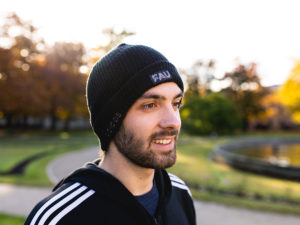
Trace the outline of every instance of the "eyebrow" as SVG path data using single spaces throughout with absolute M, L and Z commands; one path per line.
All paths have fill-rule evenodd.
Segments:
M 140 97 L 139 100 L 149 99 L 153 99 L 166 100 L 166 97 L 161 95 L 154 94 L 148 93 L 150 94 L 145 94 Z M 183 93 L 182 92 L 180 93 L 173 98 L 174 99 L 181 97 L 183 97 Z

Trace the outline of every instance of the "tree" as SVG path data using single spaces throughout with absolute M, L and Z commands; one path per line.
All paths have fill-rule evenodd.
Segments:
M 38 45 L 43 45 L 43 40 L 37 37 L 35 26 L 34 28 L 31 23 L 22 21 L 16 14 L 11 14 L 4 18 L 4 25 L 1 27 L 0 32 L 2 40 L 6 40 L 0 48 L 0 104 L 0 109 L 1 113 L 6 120 L 6 124 L 9 128 L 14 120 L 16 121 L 22 119 L 23 123 L 26 124 L 26 119 L 33 114 L 38 114 L 40 109 L 37 105 L 42 101 L 39 97 L 39 89 L 35 81 L 37 74 L 33 74 L 33 68 L 36 68 L 38 64 L 38 59 L 42 53 L 38 49 Z
M 300 123 L 300 60 L 296 61 L 294 66 L 287 80 L 282 86 L 279 91 L 279 94 L 280 100 L 288 109 L 292 114 L 292 116 L 295 122 Z
M 260 84 L 260 79 L 257 74 L 256 69 L 256 63 L 252 63 L 248 65 L 238 65 L 232 72 L 226 73 L 224 77 L 221 80 L 229 81 L 230 85 L 222 90 L 228 97 L 234 101 L 237 107 L 240 117 L 241 117 L 243 130 L 246 130 L 249 126 L 249 122 L 259 114 L 263 111 L 263 107 L 261 101 L 264 96 L 266 92 L 265 88 Z
M 187 132 L 191 134 L 211 134 L 215 133 L 220 134 L 228 134 L 233 133 L 236 129 L 240 127 L 240 121 L 238 116 L 233 116 L 238 114 L 233 101 L 228 98 L 225 94 L 221 93 L 211 93 L 205 96 L 198 96 L 194 95 L 186 99 L 181 111 L 181 115 L 183 124 L 183 129 Z
M 80 73 L 80 67 L 85 64 L 84 59 L 85 50 L 83 44 L 78 44 L 61 42 L 56 44 L 48 50 L 46 57 L 46 62 L 43 68 L 43 72 L 45 89 L 47 92 L 47 99 L 46 101 L 49 115 L 51 119 L 51 129 L 55 129 L 57 119 L 65 120 L 66 124 L 64 128 L 68 129 L 68 122 L 80 114 L 87 115 L 87 111 L 85 101 L 85 88 L 86 74 Z
M 211 92 L 211 86 L 210 88 L 211 83 L 214 78 L 215 62 L 211 59 L 207 61 L 207 62 L 203 60 L 199 60 L 195 62 L 193 66 L 190 69 L 186 70 L 182 70 L 179 72 L 184 73 L 187 79 L 188 88 L 186 92 L 186 96 L 201 95 L 205 95 Z
M 37 34 L 37 29 L 31 23 L 21 20 L 15 13 L 5 16 L 3 24 L 0 28 L 0 118 L 4 118 L 7 127 L 16 126 L 26 126 L 28 118 L 32 118 L 42 120 L 49 116 L 51 120 L 51 128 L 55 129 L 57 120 L 64 120 L 66 130 L 70 120 L 79 118 L 88 118 L 88 113 L 85 96 L 85 89 L 89 65 L 93 64 L 101 57 L 112 48 L 121 42 L 123 38 L 134 34 L 125 30 L 117 31 L 112 28 L 104 30 L 104 35 L 108 35 L 108 45 L 100 46 L 87 54 L 84 46 L 80 43 L 69 43 L 65 42 L 57 43 L 52 46 L 46 46 L 43 40 Z
M 92 65 L 101 58 L 112 49 L 122 42 L 124 38 L 134 35 L 135 33 L 127 31 L 128 30 L 123 29 L 119 31 L 113 28 L 107 28 L 102 31 L 103 35 L 105 35 L 108 40 L 108 43 L 104 45 L 100 45 L 97 47 L 90 50 L 88 55 L 90 56 L 90 65 Z

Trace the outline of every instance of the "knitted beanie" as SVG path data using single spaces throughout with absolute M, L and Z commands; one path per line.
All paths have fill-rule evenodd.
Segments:
M 114 137 L 121 125 L 123 120 L 132 104 L 146 91 L 162 83 L 169 82 L 175 82 L 183 92 L 183 83 L 179 74 L 175 67 L 159 52 L 149 47 L 141 45 L 133 45 L 121 44 L 102 58 L 94 65 L 87 82 L 87 99 L 90 116 L 91 124 L 94 131 L 99 138 L 102 150 L 107 150 L 110 142 Z

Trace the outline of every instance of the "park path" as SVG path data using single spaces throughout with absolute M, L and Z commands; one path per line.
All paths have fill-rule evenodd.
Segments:
M 264 225 L 283 225 L 281 224 L 290 225 L 300 225 L 300 217 L 296 216 L 254 211 L 246 209 L 236 208 L 218 204 L 199 201 L 195 201 L 195 205 L 197 216 L 198 225 L 257 225 L 255 224 Z M 24 187 L 5 184 L 0 184 L 0 212 L 4 212 L 10 214 L 21 215 L 26 216 L 31 210 L 37 202 L 50 193 L 51 189 L 47 188 Z M 48 175 L 52 182 L 56 183 L 56 182 L 76 168 L 82 166 L 85 162 L 93 160 L 97 157 L 97 148 L 92 148 L 90 149 L 68 154 L 60 157 L 52 161 L 48 166 L 47 171 Z

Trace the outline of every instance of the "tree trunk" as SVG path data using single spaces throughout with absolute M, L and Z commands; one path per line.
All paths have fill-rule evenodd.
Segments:
M 55 131 L 56 129 L 56 127 L 57 117 L 56 117 L 54 112 L 52 112 L 50 116 L 51 120 L 50 124 L 51 122 L 50 129 L 51 131 Z
M 69 131 L 70 125 L 70 118 L 67 118 L 64 122 L 64 129 L 63 127 L 64 131 Z
M 28 116 L 26 115 L 24 115 L 22 119 L 22 128 L 27 129 L 28 127 Z
M 8 114 L 10 113 L 4 115 L 6 116 L 4 116 L 6 123 L 5 124 L 5 128 L 11 128 L 12 126 L 12 114 Z

